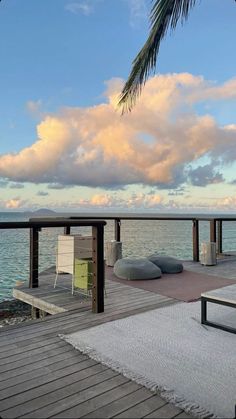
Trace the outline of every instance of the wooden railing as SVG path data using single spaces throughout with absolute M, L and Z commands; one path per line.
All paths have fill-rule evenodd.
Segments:
M 64 227 L 65 234 L 69 234 L 71 227 L 92 227 L 92 237 L 93 249 L 92 253 L 93 257 L 93 275 L 92 298 L 92 311 L 95 313 L 99 313 L 104 311 L 104 227 L 107 223 L 103 220 L 96 220 L 90 219 L 76 220 L 63 218 L 63 220 L 53 219 L 48 220 L 44 219 L 38 219 L 21 222 L 0 222 L 0 229 L 29 229 L 30 235 L 30 264 L 29 287 L 32 288 L 37 288 L 39 285 L 39 233 L 42 228 L 53 228 Z
M 216 244 L 217 253 L 221 254 L 223 250 L 222 239 L 222 223 L 228 221 L 236 221 L 236 216 L 227 216 L 221 217 L 216 215 L 196 216 L 191 215 L 187 216 L 176 215 L 162 216 L 158 215 L 142 214 L 124 214 L 108 213 L 100 215 L 92 214 L 79 214 L 78 216 L 74 216 L 68 217 L 73 220 L 78 219 L 82 220 L 91 218 L 96 219 L 114 220 L 114 230 L 115 232 L 114 239 L 120 242 L 121 238 L 121 220 L 137 220 L 141 221 L 145 220 L 174 221 L 192 221 L 192 255 L 193 261 L 199 261 L 200 252 L 199 249 L 200 244 L 199 237 L 199 223 L 205 221 L 210 222 L 210 227 L 209 242 L 215 242 Z
M 148 220 L 171 221 L 188 221 L 192 223 L 192 257 L 194 261 L 199 261 L 199 223 L 207 220 L 210 224 L 209 237 L 209 241 L 216 242 L 218 253 L 222 253 L 222 223 L 229 221 L 236 221 L 236 217 L 229 217 L 207 216 L 197 217 L 191 216 L 179 216 L 175 215 L 165 216 L 145 214 L 120 214 L 114 213 L 90 214 L 86 214 L 80 214 L 76 216 L 45 218 L 33 218 L 28 221 L 16 222 L 0 222 L 0 229 L 29 229 L 30 235 L 30 264 L 29 287 L 36 288 L 39 286 L 39 233 L 42 228 L 54 228 L 63 227 L 65 235 L 70 233 L 72 227 L 92 227 L 93 247 L 93 268 L 92 307 L 94 313 L 104 312 L 104 227 L 106 223 L 104 220 L 114 220 L 114 238 L 118 241 L 122 240 L 121 224 L 123 220 L 136 220 L 141 221 Z

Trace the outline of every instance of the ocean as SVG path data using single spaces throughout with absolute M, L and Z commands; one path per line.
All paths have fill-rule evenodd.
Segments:
M 166 254 L 185 260 L 192 259 L 192 225 L 191 221 L 139 220 L 125 220 L 121 222 L 121 236 L 123 257 L 130 256 L 147 256 L 155 252 Z M 15 284 L 21 282 L 28 282 L 29 276 L 29 229 L 22 229 L 20 230 L 0 230 L 0 301 L 6 300 L 12 298 L 12 290 Z M 63 229 L 59 228 L 52 228 L 50 229 L 42 229 L 39 235 L 39 267 L 40 271 L 55 265 L 56 257 L 57 235 L 63 233 Z M 236 222 L 227 221 L 223 223 L 223 249 L 225 252 L 236 250 Z M 28 221 L 29 217 L 24 213 L 6 213 L 0 213 L 0 222 L 12 221 Z M 200 222 L 200 243 L 204 241 L 209 241 L 209 222 Z M 105 229 L 105 241 L 114 239 L 114 221 L 108 220 Z M 72 228 L 73 233 L 79 233 L 87 235 L 91 234 L 91 228 Z

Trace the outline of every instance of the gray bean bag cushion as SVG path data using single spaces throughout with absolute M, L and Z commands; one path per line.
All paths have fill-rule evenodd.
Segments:
M 151 262 L 146 258 L 124 258 L 116 261 L 114 268 L 114 272 L 117 277 L 122 279 L 133 280 L 141 280 L 159 278 L 161 277 L 161 271 L 156 265 Z
M 181 273 L 183 270 L 183 264 L 178 260 L 172 257 L 162 255 L 154 254 L 148 257 L 148 259 L 153 263 L 160 268 L 162 273 L 169 273 L 167 274 L 176 273 Z

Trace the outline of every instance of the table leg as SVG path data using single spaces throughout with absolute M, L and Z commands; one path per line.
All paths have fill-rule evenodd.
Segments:
M 203 297 L 201 297 L 201 324 L 206 324 L 207 322 L 207 300 Z

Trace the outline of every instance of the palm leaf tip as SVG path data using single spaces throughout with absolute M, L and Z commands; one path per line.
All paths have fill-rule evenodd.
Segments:
M 151 29 L 147 40 L 133 62 L 131 71 L 122 91 L 119 99 L 118 106 L 122 108 L 122 112 L 131 111 L 147 80 L 152 70 L 155 71 L 158 54 L 161 40 L 165 37 L 169 26 L 174 30 L 180 18 L 182 23 L 187 19 L 191 8 L 194 6 L 197 0 L 156 0 L 151 10 L 150 18 L 151 24 Z

